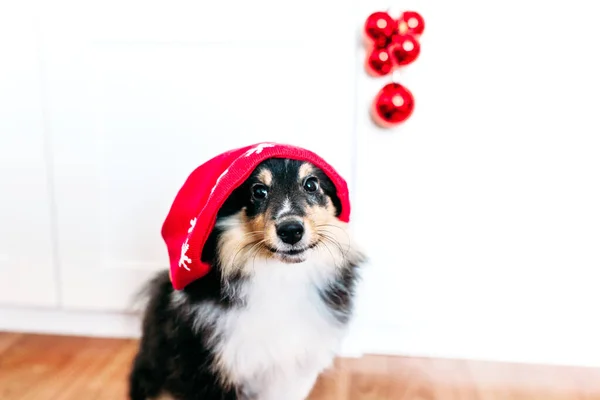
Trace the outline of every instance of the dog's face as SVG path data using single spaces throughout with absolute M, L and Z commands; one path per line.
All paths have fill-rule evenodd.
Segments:
M 247 180 L 232 193 L 220 211 L 212 238 L 205 247 L 203 258 L 211 258 L 210 246 L 214 246 L 213 258 L 218 256 L 223 272 L 233 272 L 244 268 L 248 261 L 257 257 L 277 260 L 289 264 L 305 262 L 315 252 L 326 250 L 334 259 L 336 254 L 341 257 L 342 247 L 348 247 L 346 227 L 337 217 L 342 209 L 333 184 L 324 172 L 309 163 L 295 160 L 273 158 L 265 161 L 258 166 Z

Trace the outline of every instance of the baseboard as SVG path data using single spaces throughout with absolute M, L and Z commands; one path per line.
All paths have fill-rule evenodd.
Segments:
M 505 330 L 501 335 L 493 329 L 483 329 L 477 332 L 467 332 L 449 327 L 428 328 L 419 330 L 419 325 L 405 326 L 379 326 L 365 323 L 351 327 L 349 334 L 341 349 L 341 357 L 359 357 L 365 354 L 377 354 L 424 357 L 483 360 L 505 362 L 592 367 L 600 367 L 600 346 L 597 345 L 598 337 L 594 332 L 580 333 L 577 341 L 567 340 L 549 331 L 516 331 L 510 336 Z M 32 333 L 121 338 L 138 338 L 140 333 L 140 319 L 138 315 L 124 313 L 34 308 L 0 307 L 0 331 L 11 331 Z
M 30 333 L 102 337 L 129 338 L 138 338 L 140 333 L 140 319 L 138 315 L 114 312 L 81 311 L 35 308 L 0 307 L 0 331 L 12 331 Z
M 93 337 L 124 338 L 139 338 L 140 332 L 140 315 L 115 312 L 84 311 L 76 310 L 65 310 L 37 308 L 0 307 L 0 331 L 9 331 L 29 333 L 82 336 Z M 349 358 L 360 357 L 360 338 L 351 333 L 343 344 L 341 351 L 341 356 Z
M 477 333 L 454 330 L 448 327 L 436 329 L 419 330 L 417 326 L 409 327 L 379 327 L 356 332 L 362 354 L 389 355 L 450 359 L 456 359 L 531 364 L 600 368 L 600 347 L 598 343 L 600 337 L 593 334 L 580 333 L 579 340 L 575 341 L 565 336 L 561 337 L 554 333 L 542 330 L 515 330 L 513 335 L 491 329 Z

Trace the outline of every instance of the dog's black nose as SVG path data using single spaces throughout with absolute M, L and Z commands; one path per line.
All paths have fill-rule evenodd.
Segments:
M 300 241 L 302 237 L 304 232 L 304 228 L 302 223 L 295 221 L 288 222 L 284 222 L 278 225 L 276 229 L 277 234 L 283 242 L 291 245 L 295 244 Z

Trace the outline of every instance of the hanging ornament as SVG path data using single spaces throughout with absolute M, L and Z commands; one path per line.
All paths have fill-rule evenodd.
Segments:
M 392 43 L 389 48 L 389 52 L 396 67 L 397 66 L 402 66 L 407 65 L 416 60 L 420 53 L 420 45 L 417 39 L 412 34 L 396 34 L 392 39 Z
M 397 28 L 397 24 L 389 14 L 385 12 L 375 12 L 368 17 L 364 27 L 365 35 L 371 40 L 375 47 L 383 47 L 387 45 L 391 39 Z
M 400 17 L 397 24 L 398 31 L 400 34 L 404 34 L 409 33 L 415 35 L 420 35 L 424 32 L 425 25 L 423 17 L 419 13 L 412 11 L 404 11 Z
M 367 59 L 367 64 L 366 68 L 369 73 L 374 76 L 384 76 L 390 73 L 393 67 L 392 58 L 387 48 L 374 48 L 371 52 Z
M 389 83 L 382 88 L 375 98 L 373 103 L 371 115 L 374 120 L 380 127 L 389 128 L 397 125 L 408 119 L 412 113 L 414 108 L 414 99 L 412 93 L 405 87 L 398 83 Z
M 365 62 L 366 69 L 369 74 L 376 77 L 386 76 L 390 74 L 394 75 L 396 70 L 415 61 L 420 56 L 420 36 L 423 32 L 425 27 L 424 21 L 421 15 L 413 11 L 404 11 L 396 21 L 386 12 L 374 12 L 366 19 L 364 27 L 364 33 L 367 40 L 367 56 Z M 414 108 L 414 98 L 411 92 L 397 81 L 396 77 L 392 77 L 392 83 L 388 83 L 378 92 L 373 101 L 371 109 L 371 117 L 377 125 L 386 128 L 394 127 L 405 121 L 412 115 Z

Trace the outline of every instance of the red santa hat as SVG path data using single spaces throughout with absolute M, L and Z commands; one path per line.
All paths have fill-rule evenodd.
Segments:
M 228 151 L 213 158 L 196 168 L 187 179 L 177 194 L 162 227 L 162 236 L 167 246 L 170 262 L 170 276 L 173 287 L 177 290 L 181 290 L 191 282 L 204 276 L 209 272 L 211 266 L 201 260 L 202 249 L 215 224 L 218 211 L 231 193 L 248 178 L 254 169 L 263 161 L 270 158 L 286 158 L 309 162 L 322 170 L 332 180 L 341 203 L 341 212 L 338 218 L 344 222 L 349 222 L 350 206 L 348 189 L 345 180 L 328 164 L 320 157 L 311 151 L 295 146 L 273 143 L 260 143 Z

